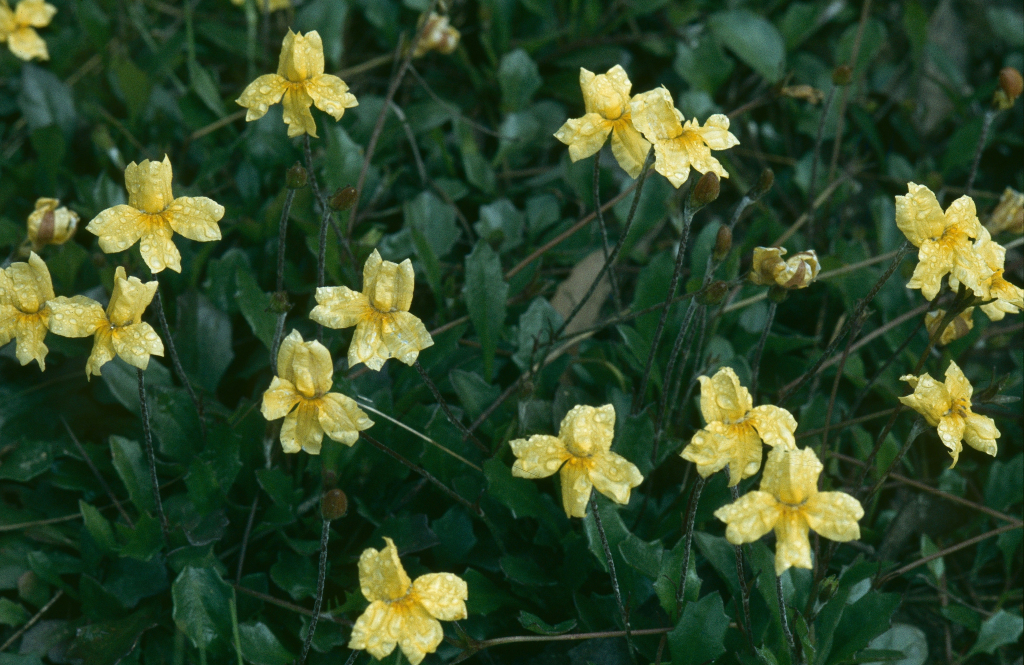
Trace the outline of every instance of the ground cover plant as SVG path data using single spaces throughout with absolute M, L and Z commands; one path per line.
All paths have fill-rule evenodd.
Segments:
M 595 0 L 205 0 L 0 1 L 0 665 L 142 663 L 657 663 L 664 664 L 1021 663 L 1024 479 L 1022 302 L 1024 14 L 1018 4 L 971 1 L 599 2 Z

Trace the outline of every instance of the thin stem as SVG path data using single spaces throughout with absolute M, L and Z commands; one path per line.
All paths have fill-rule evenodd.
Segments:
M 601 518 L 596 499 L 592 492 L 589 502 L 594 515 L 595 522 L 601 541 L 608 566 L 611 581 L 614 593 L 623 623 L 626 640 L 631 653 L 635 650 L 632 640 L 629 618 L 626 608 L 623 603 L 612 554 Z
M 600 163 L 601 149 L 594 154 L 593 186 L 593 193 L 595 212 L 602 239 L 605 263 L 609 263 L 610 257 L 610 249 L 606 225 L 600 201 Z M 617 312 L 622 310 L 622 304 L 616 274 L 613 268 L 609 268 L 609 280 L 612 288 L 613 298 Z
M 306 616 L 312 616 L 312 611 L 287 601 L 282 600 L 268 594 L 253 590 L 238 584 L 230 585 L 237 591 L 258 599 Z M 337 617 L 328 613 L 320 616 L 321 619 L 340 625 L 352 625 L 352 622 L 342 617 Z
M 781 626 L 789 647 L 791 655 L 796 653 L 796 644 L 792 633 L 789 624 L 783 588 L 781 580 L 781 575 L 776 575 L 776 587 Z
M 946 548 L 886 574 L 875 581 L 873 587 L 878 588 L 888 581 L 897 577 L 915 568 L 928 563 L 934 560 L 948 555 L 975 544 L 983 540 L 1017 529 L 1022 528 L 1022 524 L 1009 524 L 982 534 L 968 540 Z
M 241 543 L 239 558 L 236 569 L 236 575 L 235 580 L 236 584 L 240 584 L 241 579 L 244 567 L 248 543 L 250 538 L 259 498 L 258 492 L 254 497 L 246 525 Z
M 866 317 L 863 313 L 860 320 L 856 322 L 849 335 L 834 378 L 827 408 L 825 422 L 822 433 L 822 441 L 820 449 L 820 459 L 824 460 L 828 454 L 828 438 L 839 384 L 844 372 L 845 367 L 850 351 L 853 342 L 856 338 Z
M 107 495 L 130 528 L 135 529 L 134 524 L 106 481 L 100 473 L 88 454 L 71 429 L 65 418 L 61 415 L 61 420 L 69 436 L 93 474 L 97 479 Z
M 324 206 L 323 208 L 319 232 L 318 242 L 317 279 L 317 289 L 322 288 L 325 284 L 325 273 L 326 251 L 328 223 L 331 215 L 331 211 L 329 206 Z M 323 342 L 323 324 L 317 323 L 317 341 Z
M 236 653 L 237 661 L 237 665 L 244 665 L 241 649 L 239 627 L 238 629 L 237 607 L 234 592 L 229 600 L 229 609 L 231 617 L 233 644 Z
M 165 543 L 170 546 L 169 525 L 162 504 L 159 482 L 157 474 L 155 455 L 152 440 L 148 406 L 145 390 L 144 370 L 137 369 L 141 416 L 143 424 L 145 445 L 154 498 Z
M 671 379 L 675 371 L 676 361 L 683 346 L 687 346 L 687 351 L 680 365 L 679 370 L 681 374 L 687 363 L 692 344 L 692 322 L 695 311 L 703 307 L 691 300 L 688 307 L 682 324 L 678 332 L 670 354 L 663 378 L 663 389 L 659 400 L 655 430 L 656 434 L 652 451 L 652 460 L 656 459 L 661 435 L 668 412 L 668 407 L 670 390 L 666 389 L 672 384 Z M 663 312 L 667 312 L 668 307 L 664 307 Z
M 284 289 L 284 277 L 287 229 L 290 213 L 290 209 L 292 205 L 296 190 L 291 188 L 288 188 L 282 210 L 281 218 L 279 222 L 278 245 L 278 257 L 276 277 L 276 291 L 281 293 Z
M 312 615 L 308 631 L 298 663 L 304 665 L 314 635 L 320 612 L 326 575 L 328 542 L 330 531 L 330 521 L 324 518 L 322 526 L 322 532 L 320 544 L 320 551 L 317 586 Z
M 965 188 L 965 195 L 970 196 L 979 167 L 980 161 L 991 125 L 999 110 L 993 108 L 989 108 L 984 115 L 982 128 L 977 145 Z
M 742 630 L 746 636 L 752 653 L 756 653 L 752 632 L 752 624 L 750 610 L 750 594 L 746 579 L 744 564 L 743 550 L 742 545 L 734 545 L 736 560 L 736 566 L 737 576 L 740 587 L 744 622 L 742 626 Z M 739 492 L 737 486 L 731 486 L 730 491 L 733 502 L 739 501 Z
M 686 590 L 689 562 L 691 554 L 692 542 L 695 519 L 700 496 L 705 484 L 705 479 L 698 475 L 690 497 L 686 520 L 684 556 L 681 567 L 679 583 L 676 596 L 676 613 L 678 617 L 681 613 Z
M 52 598 L 27 622 L 22 626 L 9 638 L 0 646 L 0 652 L 4 651 L 33 626 L 37 623 L 40 619 L 62 596 L 64 592 L 62 589 L 58 589 Z
M 808 190 L 808 208 L 806 212 L 808 223 L 808 234 L 809 244 L 813 247 L 815 243 L 814 196 L 817 178 L 817 174 L 820 158 L 820 149 L 822 144 L 825 124 L 836 90 L 835 83 L 830 87 L 822 108 L 816 134 L 813 152 L 813 157 Z
M 460 421 L 454 415 L 446 401 L 442 396 L 439 390 L 417 359 L 413 365 L 421 377 L 424 382 L 430 389 L 435 399 L 450 422 L 462 433 L 464 441 L 468 439 L 481 450 L 486 453 L 490 453 L 490 450 Z
M 354 665 L 357 658 L 362 651 L 360 650 L 352 650 L 348 658 L 345 663 L 345 665 Z
M 900 463 L 914 442 L 926 429 L 925 424 L 923 419 L 919 417 L 915 421 L 902 447 L 884 472 L 864 497 L 864 501 L 869 500 L 883 485 L 891 474 Z M 864 471 L 868 471 L 871 468 L 866 466 Z
M 759 379 L 760 366 L 766 342 L 768 336 L 774 320 L 777 308 L 777 302 L 770 302 L 763 330 L 756 347 L 751 363 L 751 382 L 750 393 L 755 402 L 757 399 L 757 391 Z
M 158 283 L 155 301 L 158 320 L 175 372 L 193 403 L 197 413 L 201 431 L 202 441 L 206 441 L 207 432 L 204 414 L 204 406 L 202 400 L 194 390 L 185 372 L 178 355 L 175 344 L 171 335 L 164 308 Z M 158 277 L 154 274 L 154 278 L 159 282 Z

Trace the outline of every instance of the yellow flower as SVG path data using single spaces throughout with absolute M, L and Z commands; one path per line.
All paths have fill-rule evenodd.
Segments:
M 989 295 L 983 283 L 993 274 L 974 249 L 972 239 L 980 237 L 982 227 L 977 217 L 974 200 L 967 196 L 962 196 L 951 204 L 944 213 L 934 195 L 926 186 L 908 183 L 909 195 L 896 197 L 896 223 L 911 243 L 919 248 L 919 262 L 907 287 L 913 289 L 919 288 L 926 300 L 933 300 L 941 286 L 942 277 L 948 274 L 965 284 L 979 296 L 987 299 Z
M 627 504 L 632 490 L 644 480 L 637 466 L 610 450 L 614 434 L 615 412 L 613 405 L 598 407 L 579 405 L 569 411 L 561 422 L 558 437 L 547 435 L 534 435 L 526 439 L 516 439 L 509 443 L 517 459 L 512 468 L 513 476 L 525 478 L 541 478 L 550 476 L 561 469 L 560 478 L 564 511 L 570 517 L 585 517 L 587 504 L 593 487 L 617 503 Z
M 730 122 L 726 115 L 716 114 L 708 118 L 703 128 L 695 118 L 683 123 L 683 114 L 677 110 L 667 89 L 663 87 L 634 96 L 631 102 L 633 124 L 654 145 L 656 157 L 655 169 L 664 176 L 677 188 L 688 179 L 691 168 L 703 174 L 712 171 L 721 178 L 729 178 L 728 174 L 716 158 L 711 155 L 711 150 L 725 150 L 739 144 L 738 139 L 729 132 Z
M 48 351 L 44 341 L 52 311 L 48 303 L 55 297 L 47 265 L 39 256 L 32 252 L 27 263 L 22 262 L 14 263 L 5 270 L 0 270 L 0 347 L 16 338 L 16 356 L 23 366 L 35 359 L 41 371 L 45 371 L 45 357 Z
M 1003 231 L 1008 231 L 1014 233 L 1024 233 L 1024 194 L 1007 187 L 1004 191 L 998 204 L 991 214 L 986 226 L 992 234 L 997 234 Z
M 59 207 L 59 200 L 51 198 L 39 198 L 36 202 L 34 212 L 29 215 L 27 222 L 27 234 L 36 252 L 47 244 L 62 245 L 74 236 L 80 218 L 78 214 L 65 207 Z
M 788 251 L 781 247 L 755 247 L 753 254 L 753 259 L 749 278 L 754 284 L 777 286 L 789 289 L 806 288 L 815 280 L 820 271 L 820 265 L 814 250 L 807 250 L 795 254 L 786 261 L 781 258 Z
M 269 11 L 272 12 L 284 9 L 287 9 L 291 7 L 291 0 L 269 0 Z M 266 0 L 253 0 L 254 4 L 259 10 L 264 12 L 268 11 L 268 8 Z M 240 7 L 245 5 L 246 0 L 231 0 L 232 4 Z
M 364 550 L 358 563 L 361 591 L 370 604 L 353 626 L 348 648 L 355 650 L 364 649 L 379 660 L 389 656 L 397 644 L 412 665 L 418 665 L 428 653 L 433 653 L 444 637 L 440 621 L 456 621 L 467 617 L 465 602 L 468 597 L 468 586 L 464 580 L 451 573 L 433 573 L 420 576 L 412 582 L 401 564 L 396 547 L 390 538 L 385 537 L 386 547 L 379 551 L 372 548 Z
M 129 204 L 115 206 L 102 211 L 85 228 L 99 237 L 100 248 L 107 253 L 123 251 L 140 241 L 140 252 L 147 265 L 154 274 L 167 268 L 180 273 L 180 255 L 171 238 L 175 232 L 187 238 L 201 242 L 218 240 L 222 237 L 218 224 L 224 214 L 224 207 L 206 197 L 172 197 L 172 168 L 169 159 L 165 154 L 163 162 L 145 160 L 139 164 L 132 162 L 125 168 L 125 181 L 129 196 Z
M 319 454 L 324 433 L 334 440 L 350 446 L 357 441 L 359 431 L 367 429 L 374 424 L 350 397 L 329 391 L 332 386 L 333 366 L 329 351 L 317 341 L 304 342 L 299 332 L 293 330 L 282 342 L 277 359 L 277 375 L 264 393 L 261 411 L 267 421 L 285 417 L 280 436 L 284 453 L 296 453 L 301 449 L 310 454 Z
M 967 335 L 973 328 L 974 324 L 972 318 L 974 307 L 968 307 L 951 321 L 944 330 L 938 341 L 938 345 L 944 346 Z M 934 336 L 947 310 L 939 309 L 925 314 L 925 326 L 930 336 Z
M 732 368 L 723 367 L 712 377 L 698 376 L 701 386 L 701 411 L 708 425 L 696 433 L 681 454 L 683 458 L 696 464 L 698 473 L 705 478 L 729 465 L 730 485 L 735 487 L 741 479 L 755 475 L 761 465 L 762 441 L 771 447 L 794 448 L 797 422 L 789 410 L 771 405 L 764 405 L 754 408 L 750 393 L 740 382 Z
M 461 36 L 460 31 L 450 25 L 448 16 L 439 15 L 431 12 L 427 20 L 421 37 L 414 53 L 414 57 L 421 57 L 432 50 L 447 55 L 455 51 Z
M 336 76 L 324 74 L 324 57 L 321 37 L 315 30 L 303 35 L 289 30 L 283 41 L 277 74 L 268 74 L 259 77 L 247 86 L 236 103 L 248 109 L 246 122 L 256 120 L 265 115 L 270 105 L 283 101 L 283 120 L 288 126 L 288 137 L 294 137 L 305 133 L 317 138 L 315 122 L 310 112 L 310 106 L 315 103 L 318 108 L 338 120 L 343 116 L 345 109 L 357 106 L 358 102 L 344 81 Z
M 1006 250 L 1001 244 L 992 240 L 988 228 L 981 227 L 978 240 L 974 245 L 974 250 L 988 268 L 992 271 L 992 275 L 980 284 L 992 301 L 981 306 L 982 311 L 993 321 L 1002 320 L 1007 313 L 1014 314 L 1024 308 L 1024 290 L 1007 281 L 1004 277 L 1004 265 Z M 959 282 L 952 274 L 949 280 L 951 288 L 957 289 Z
M 929 425 L 936 426 L 940 440 L 950 451 L 953 461 L 950 468 L 955 466 L 962 448 L 962 440 L 973 448 L 995 457 L 997 451 L 997 438 L 1001 435 L 992 418 L 973 413 L 971 409 L 972 386 L 955 362 L 951 361 L 945 373 L 945 383 L 938 383 L 927 373 L 920 376 L 905 375 L 900 378 L 910 384 L 914 391 L 911 395 L 899 398 L 902 403 L 921 414 Z
M 812 449 L 799 450 L 778 447 L 769 452 L 759 491 L 752 491 L 714 512 L 716 517 L 727 524 L 726 539 L 734 545 L 753 542 L 774 528 L 776 537 L 775 570 L 778 576 L 790 567 L 813 568 L 807 531 L 812 530 L 828 539 L 844 542 L 861 538 L 858 523 L 865 513 L 857 498 L 842 492 L 818 492 L 817 486 L 818 477 L 823 467 Z
M 364 264 L 364 277 L 362 294 L 344 286 L 318 288 L 316 294 L 317 307 L 310 312 L 310 318 L 325 326 L 336 329 L 356 326 L 348 353 L 349 366 L 362 362 L 374 370 L 380 370 L 387 359 L 393 357 L 410 366 L 415 363 L 420 351 L 433 345 L 433 340 L 420 319 L 409 313 L 413 295 L 414 271 L 411 262 L 407 259 L 400 264 L 382 260 L 376 248 Z
M 158 281 L 143 282 L 135 277 L 126 278 L 124 267 L 117 267 L 115 274 L 113 291 L 106 312 L 99 303 L 85 296 L 59 297 L 50 302 L 50 330 L 58 335 L 75 338 L 94 335 L 94 345 L 86 366 L 87 378 L 101 375 L 101 367 L 116 355 L 139 369 L 146 369 L 151 355 L 163 356 L 163 343 L 150 324 L 141 321 L 141 316 L 152 300 L 158 287 Z
M 597 75 L 581 67 L 580 82 L 585 104 L 585 115 L 580 118 L 570 119 L 553 135 L 560 141 L 569 146 L 569 155 L 573 162 L 589 157 L 600 150 L 611 133 L 612 153 L 621 167 L 634 179 L 640 174 L 650 146 L 632 124 L 630 104 L 631 83 L 623 67 L 616 65 L 604 74 Z
M 57 11 L 55 7 L 42 0 L 21 0 L 13 12 L 5 0 L 0 0 L 0 43 L 7 41 L 10 51 L 17 57 L 26 61 L 33 59 L 48 60 L 49 56 L 45 41 L 39 36 L 34 28 L 47 27 Z

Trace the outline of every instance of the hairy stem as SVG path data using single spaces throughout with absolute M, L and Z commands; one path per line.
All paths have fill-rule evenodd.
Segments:
M 681 613 L 686 590 L 689 562 L 691 554 L 692 542 L 695 519 L 700 496 L 705 484 L 705 479 L 698 475 L 690 497 L 686 519 L 684 557 L 681 565 L 680 578 L 676 596 L 676 613 L 678 617 Z
M 593 186 L 593 194 L 596 217 L 601 235 L 605 261 L 606 265 L 610 263 L 610 248 L 607 230 L 600 199 L 600 161 L 601 149 L 594 154 Z M 610 266 L 608 274 L 617 313 L 623 309 L 616 274 L 614 268 Z
M 781 580 L 781 575 L 776 575 L 776 587 L 780 618 L 781 627 L 786 638 L 790 651 L 791 655 L 796 654 L 796 644 L 792 633 L 789 624 L 785 599 L 784 592 Z
M 463 440 L 469 440 L 486 454 L 491 452 L 461 421 L 457 419 L 436 385 L 422 366 L 417 359 L 413 365 L 426 385 L 428 386 L 437 402 L 445 415 L 448 419 L 463 435 Z
M 746 579 L 744 564 L 744 558 L 742 545 L 734 545 L 736 560 L 736 568 L 738 580 L 740 586 L 743 615 L 743 620 L 742 631 L 746 636 L 752 653 L 756 653 L 752 630 L 752 624 L 750 610 L 750 594 Z M 731 486 L 730 491 L 733 502 L 739 501 L 739 492 L 737 486 Z
M 328 542 L 330 531 L 330 521 L 324 518 L 322 526 L 322 533 L 320 543 L 320 551 L 317 586 L 312 616 L 299 661 L 299 665 L 304 665 L 314 635 L 320 612 L 326 575 Z
M 148 405 L 145 390 L 145 384 L 144 373 L 142 369 L 137 369 L 139 399 L 140 397 L 140 409 L 144 432 L 144 437 L 147 457 L 154 498 L 165 543 L 170 547 L 169 527 L 162 503 L 158 475 L 157 475 L 155 455 L 152 440 L 152 434 L 150 424 Z
M 202 441 L 206 441 L 207 432 L 204 414 L 204 406 L 202 400 L 194 390 L 187 376 L 181 363 L 172 337 L 170 332 L 158 283 L 155 301 L 158 320 L 175 372 L 186 391 L 196 410 L 200 426 Z
M 609 571 L 610 578 L 618 607 L 623 623 L 627 643 L 631 652 L 634 652 L 629 617 L 626 608 L 623 603 L 612 554 L 595 497 L 592 492 L 589 502 L 594 515 L 595 523 L 601 540 Z
M 965 195 L 970 196 L 972 191 L 974 182 L 979 168 L 981 158 L 990 128 L 994 119 L 999 111 L 993 108 L 989 108 L 984 115 L 983 120 L 982 128 L 976 148 L 965 188 Z
M 770 301 L 763 331 L 755 348 L 754 355 L 751 362 L 751 382 L 750 393 L 752 398 L 757 402 L 757 391 L 759 378 L 760 366 L 766 341 L 773 323 L 777 308 L 777 303 Z

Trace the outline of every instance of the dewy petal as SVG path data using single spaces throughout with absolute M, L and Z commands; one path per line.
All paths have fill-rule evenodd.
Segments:
M 295 373 L 293 369 L 293 364 L 296 352 L 300 348 L 303 343 L 303 339 L 300 333 L 296 330 L 292 330 L 283 340 L 279 348 L 277 360 L 277 375 L 293 384 L 295 383 Z
M 49 25 L 57 10 L 54 6 L 42 0 L 21 0 L 17 5 L 14 14 L 14 19 L 17 24 L 22 25 L 26 25 L 38 28 L 45 27 Z
M 290 29 L 284 39 L 279 64 L 278 74 L 292 82 L 300 82 L 324 74 L 324 58 L 322 40 L 317 31 L 310 31 L 304 35 L 300 33 L 293 33 Z
M 959 454 L 962 450 L 962 441 L 965 433 L 966 423 L 964 418 L 956 414 L 940 417 L 937 427 L 937 431 L 941 442 L 949 449 L 953 462 L 950 468 L 954 467 L 958 461 Z
M 382 339 L 392 357 L 410 366 L 414 364 L 420 351 L 433 345 L 433 340 L 419 318 L 405 311 L 397 311 L 383 318 L 381 326 Z
M 300 343 L 294 349 L 292 361 L 292 380 L 299 394 L 308 399 L 320 397 L 330 388 L 332 371 L 329 353 L 323 345 L 314 341 Z M 326 368 L 327 377 L 323 377 Z M 321 349 L 315 349 L 316 344 Z M 326 359 L 322 356 L 326 355 Z
M 589 113 L 580 118 L 566 120 L 562 127 L 554 134 L 555 138 L 568 146 L 570 159 L 575 162 L 593 155 L 601 149 L 613 127 L 613 123 L 596 113 Z
M 775 527 L 781 513 L 781 509 L 777 501 L 770 493 L 762 491 L 751 491 L 734 502 L 715 511 L 714 516 L 727 524 L 726 537 L 730 543 L 737 545 L 756 541 Z
M 297 412 L 291 412 L 285 416 L 280 433 L 280 439 L 284 453 L 290 454 L 299 452 L 302 448 L 301 444 L 297 440 L 296 436 L 297 420 L 298 416 Z
M 270 385 L 263 395 L 261 407 L 261 412 L 266 420 L 275 420 L 286 416 L 301 399 L 294 386 L 290 381 L 275 376 Z
M 997 453 L 997 444 L 996 440 L 1001 434 L 991 417 L 970 413 L 965 417 L 964 441 L 973 448 L 994 457 Z
M 362 321 L 357 325 L 350 344 L 348 354 L 348 359 L 350 367 L 362 362 L 375 371 L 379 371 L 390 356 L 387 347 L 383 341 L 380 321 L 370 320 Z
M 757 473 L 761 463 L 762 449 L 761 441 L 753 427 L 748 424 L 729 425 L 719 422 L 711 422 L 705 428 L 696 432 L 690 442 L 682 452 L 681 456 L 696 465 L 698 473 L 705 478 L 728 466 L 730 475 L 729 486 L 736 486 L 741 479 L 752 476 Z
M 98 329 L 94 336 L 94 344 L 86 365 L 87 380 L 92 375 L 101 376 L 101 367 L 115 357 L 116 353 L 113 346 L 111 336 L 111 331 L 109 327 L 105 326 Z
M 351 446 L 358 440 L 359 432 L 370 427 L 374 424 L 350 397 L 337 393 L 328 393 L 321 398 L 319 408 L 319 421 L 327 436 L 336 441 Z
M 560 478 L 563 506 L 567 517 L 585 517 L 587 505 L 592 491 L 592 483 L 589 476 L 589 471 L 585 460 L 578 458 L 572 457 L 561 467 Z
M 616 414 L 613 405 L 608 404 L 597 408 L 585 405 L 577 405 L 568 412 L 560 424 L 559 436 L 569 453 L 576 457 L 588 457 L 599 452 L 609 450 L 613 439 Z
M 791 567 L 810 569 L 813 567 L 811 558 L 808 531 L 809 527 L 800 510 L 789 509 L 783 511 L 778 520 L 775 527 L 776 539 L 775 566 L 776 574 L 780 575 Z
M 796 448 L 794 433 L 798 425 L 794 416 L 786 409 L 771 405 L 762 405 L 751 410 L 747 417 L 749 422 L 754 428 L 764 443 L 772 447 L 780 446 L 790 448 Z
M 348 648 L 355 650 L 365 650 L 379 660 L 384 658 L 391 654 L 397 644 L 404 625 L 402 614 L 397 608 L 393 609 L 389 603 L 378 600 L 372 602 L 358 619 L 353 627 Z
M 643 477 L 638 468 L 621 455 L 608 451 L 603 451 L 595 454 L 591 459 L 589 475 L 593 486 L 604 495 L 616 502 L 624 505 L 628 505 L 631 489 L 643 483 Z
M 900 380 L 910 383 L 915 392 L 908 396 L 899 397 L 899 401 L 924 416 L 929 425 L 936 426 L 943 415 L 950 410 L 952 405 L 946 385 L 935 380 L 926 372 L 918 377 L 911 375 L 900 376 Z
M 722 114 L 714 114 L 708 118 L 703 127 L 698 129 L 692 130 L 699 134 L 706 145 L 713 150 L 725 150 L 740 144 L 738 139 L 728 131 L 730 127 L 730 122 L 728 117 Z
M 281 431 L 281 441 L 284 452 L 289 453 L 297 452 L 301 449 L 310 454 L 319 454 L 324 433 L 323 429 L 319 423 L 317 406 L 305 400 L 300 400 L 298 408 L 286 416 Z
M 340 329 L 355 326 L 366 317 L 370 302 L 363 293 L 352 290 L 344 286 L 336 287 L 318 287 L 316 291 L 316 300 L 318 304 L 310 313 L 310 318 L 316 322 L 333 329 Z
M 206 197 L 180 197 L 175 199 L 164 214 L 164 218 L 172 229 L 179 234 L 189 239 L 201 242 L 220 240 L 222 236 L 218 224 L 223 217 L 225 210 L 223 206 Z
M 117 355 L 130 364 L 141 369 L 146 369 L 151 355 L 163 356 L 164 349 L 162 341 L 150 324 L 143 322 L 118 328 L 111 331 L 112 344 Z
M 49 329 L 56 334 L 65 337 L 74 338 L 90 336 L 99 328 L 108 324 L 102 305 L 86 296 L 75 296 L 70 298 L 62 296 L 49 301 L 46 305 L 50 311 L 49 324 Z
M 406 259 L 399 264 L 395 275 L 393 308 L 398 311 L 408 312 L 411 306 L 414 293 L 414 287 L 415 273 L 410 259 Z
M 165 155 L 163 162 L 145 160 L 138 164 L 132 162 L 125 168 L 125 183 L 129 196 L 129 205 L 145 213 L 154 214 L 164 211 L 173 201 L 172 186 L 173 171 L 169 158 Z
M 113 326 L 118 327 L 140 322 L 144 311 L 148 307 L 156 293 L 159 283 L 155 280 L 143 283 L 138 277 L 126 277 L 126 273 L 123 267 L 118 267 L 115 273 L 114 286 L 107 310 L 107 317 Z
M 263 117 L 268 110 L 269 106 L 280 102 L 288 88 L 286 79 L 277 74 L 267 74 L 258 77 L 246 87 L 241 95 L 236 101 L 238 105 L 247 108 L 246 121 L 249 122 Z
M 359 106 L 355 96 L 350 93 L 347 84 L 339 77 L 327 74 L 323 74 L 306 80 L 305 90 L 318 108 L 338 120 L 342 118 L 346 109 Z
M 47 331 L 47 310 L 43 309 L 40 313 L 19 316 L 15 325 L 16 347 L 16 356 L 22 365 L 26 365 L 33 360 L 37 361 L 40 371 L 45 371 L 45 360 L 48 350 L 44 342 Z
M 973 388 L 960 368 L 954 361 L 951 361 L 945 373 L 945 380 L 944 384 L 951 399 L 955 400 L 960 399 L 965 400 L 969 406 L 973 392 Z
M 524 478 L 542 478 L 550 476 L 557 472 L 565 461 L 571 457 L 560 438 L 548 435 L 533 435 L 526 439 L 517 439 L 510 441 L 510 446 L 516 459 L 512 467 L 513 476 Z
M 6 291 L 11 304 L 24 313 L 30 314 L 39 311 L 47 301 L 54 298 L 51 279 L 46 265 L 39 256 L 32 252 L 28 262 L 17 262 L 12 264 L 4 271 L 6 275 Z
M 631 84 L 622 66 L 616 65 L 605 74 L 597 75 L 583 68 L 580 73 L 580 84 L 587 114 L 595 113 L 609 120 L 616 120 L 629 111 Z
M 169 224 L 161 218 L 151 217 L 149 228 L 142 236 L 140 242 L 140 252 L 147 265 L 154 274 L 167 268 L 179 273 L 181 273 L 180 254 L 172 240 L 173 231 Z
M 955 228 L 958 233 L 967 235 L 972 238 L 978 238 L 982 228 L 980 221 L 977 216 L 976 204 L 970 196 L 964 195 L 952 202 L 945 212 L 945 227 L 951 230 Z
M 13 31 L 7 38 L 8 47 L 12 53 L 21 60 L 28 61 L 32 59 L 49 60 L 48 50 L 45 42 L 32 27 L 24 26 Z
M 364 262 L 363 271 L 363 293 L 369 298 L 371 298 L 375 288 L 375 284 L 384 262 L 377 249 L 374 249 Z
M 305 133 L 317 139 L 315 122 L 310 111 L 313 100 L 305 89 L 292 87 L 287 90 L 283 99 L 283 121 L 288 125 L 287 134 L 291 139 Z
M 798 449 L 790 449 L 782 447 L 775 447 L 768 454 L 761 482 L 760 489 L 771 493 L 781 502 L 795 507 L 817 493 L 817 480 L 823 467 L 812 448 Z
M 126 250 L 138 241 L 142 236 L 147 227 L 144 213 L 129 205 L 116 205 L 101 212 L 85 227 L 88 231 L 99 237 L 100 249 L 106 253 L 114 253 Z
M 860 532 L 858 522 L 864 515 L 863 507 L 857 499 L 850 495 L 842 492 L 819 492 L 810 498 L 802 509 L 804 517 L 809 527 L 819 534 L 834 541 L 843 542 L 860 539 Z
M 643 168 L 650 145 L 634 127 L 630 120 L 620 120 L 615 122 L 611 137 L 611 146 L 613 154 L 621 168 L 627 172 L 634 179 L 639 176 Z
M 360 587 L 365 598 L 370 601 L 393 601 L 404 597 L 409 591 L 412 583 L 401 564 L 396 547 L 390 538 L 385 537 L 386 546 L 379 551 L 369 547 L 361 554 L 358 564 Z
M 940 237 L 946 225 L 945 217 L 935 196 L 927 186 L 908 183 L 909 194 L 895 197 L 896 212 L 895 217 L 897 226 L 905 235 L 912 244 L 919 247 L 927 240 Z
M 363 291 L 369 301 L 371 306 L 379 312 L 388 313 L 395 311 L 407 311 L 411 305 L 414 285 L 414 270 L 410 260 L 406 259 L 400 265 L 389 261 L 381 261 L 375 271 L 373 279 L 364 283 Z
M 660 142 L 680 136 L 683 131 L 680 114 L 676 110 L 671 96 L 666 88 L 664 86 L 633 96 L 630 102 L 631 116 L 634 127 L 643 134 L 646 139 L 657 146 Z
M 707 422 L 737 422 L 743 419 L 752 407 L 752 399 L 747 389 L 741 385 L 738 377 L 731 367 L 722 367 L 711 377 L 703 376 L 697 377 L 701 385 L 701 396 L 700 401 L 702 414 Z
M 456 575 L 449 573 L 434 573 L 420 576 L 413 583 L 413 592 L 422 606 L 430 615 L 436 619 L 447 621 L 461 620 L 467 618 L 467 611 L 465 603 L 468 597 L 468 586 L 466 582 Z
M 433 653 L 443 639 L 443 631 L 440 623 L 429 615 L 425 609 L 419 606 L 406 607 L 403 615 L 404 623 L 399 644 L 403 653 L 412 665 L 419 665 L 428 653 Z

